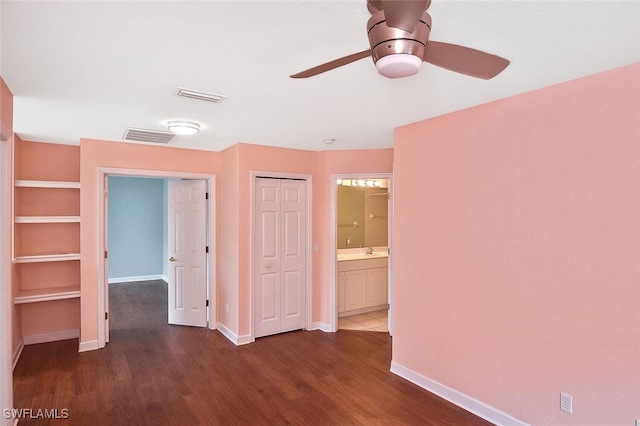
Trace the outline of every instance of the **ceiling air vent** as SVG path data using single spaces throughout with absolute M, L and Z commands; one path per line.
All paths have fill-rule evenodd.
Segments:
M 180 96 L 198 100 L 201 100 L 214 103 L 220 103 L 227 97 L 223 95 L 209 93 L 188 89 L 182 88 L 178 88 L 177 96 Z
M 123 137 L 124 140 L 140 142 L 161 143 L 166 144 L 172 142 L 176 136 L 173 132 L 161 131 L 142 129 L 131 128 L 127 128 Z

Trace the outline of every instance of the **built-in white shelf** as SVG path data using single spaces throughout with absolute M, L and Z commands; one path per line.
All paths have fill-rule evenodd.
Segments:
M 66 287 L 61 287 L 37 289 L 23 290 L 14 298 L 14 303 L 17 304 L 31 303 L 65 299 L 78 298 L 80 297 L 80 290 L 78 286 L 64 286 Z
M 15 219 L 15 223 L 80 223 L 80 216 L 17 216 Z
M 80 253 L 66 253 L 62 254 L 53 254 L 37 255 L 15 256 L 15 263 L 39 263 L 48 262 L 65 261 L 80 260 Z
M 56 181 L 48 181 L 26 180 L 15 180 L 15 187 L 32 188 L 48 188 L 71 189 L 80 189 L 80 182 Z

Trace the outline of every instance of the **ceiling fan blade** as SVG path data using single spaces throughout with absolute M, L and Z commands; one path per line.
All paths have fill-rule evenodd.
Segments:
M 470 48 L 452 44 L 433 41 L 429 41 L 426 46 L 424 61 L 449 70 L 463 74 L 483 79 L 491 79 L 500 73 L 509 65 L 510 61 L 501 57 Z
M 382 0 L 382 6 L 387 26 L 401 29 L 407 32 L 413 32 L 416 24 L 427 8 L 430 1 L 424 0 Z
M 326 63 L 306 70 L 296 74 L 289 76 L 292 78 L 306 78 L 314 76 L 321 73 L 325 72 L 370 56 L 371 56 L 371 50 L 369 49 L 364 51 L 346 56 Z

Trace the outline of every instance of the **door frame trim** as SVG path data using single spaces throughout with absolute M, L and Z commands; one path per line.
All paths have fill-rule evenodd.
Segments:
M 337 194 L 337 179 L 389 179 L 388 230 L 388 246 L 391 251 L 393 243 L 393 173 L 385 172 L 383 173 L 347 173 L 331 174 L 331 193 L 330 228 L 333 232 L 330 249 L 330 314 L 331 322 L 329 325 L 329 331 L 334 332 L 338 330 L 337 284 Z M 389 334 L 393 336 L 393 258 L 390 253 L 388 265 L 388 302 L 389 306 L 388 319 Z
M 209 329 L 213 330 L 217 328 L 217 285 L 216 281 L 217 273 L 217 265 L 216 261 L 217 253 L 216 224 L 216 174 L 210 174 L 174 171 L 115 168 L 102 167 L 97 170 L 98 176 L 96 193 L 98 197 L 98 238 L 99 256 L 105 251 L 106 236 L 108 231 L 108 225 L 105 220 L 104 210 L 106 206 L 103 185 L 106 177 L 110 175 L 120 176 L 174 179 L 198 179 L 206 181 L 209 194 L 207 205 L 208 212 L 207 219 L 208 234 L 207 239 L 210 249 L 207 255 L 207 290 L 209 302 L 207 319 Z M 103 348 L 106 344 L 106 322 L 104 318 L 106 310 L 106 293 L 108 289 L 104 259 L 99 257 L 97 273 L 98 291 L 98 307 L 97 311 L 98 331 L 98 348 Z
M 13 317 L 15 306 L 13 302 L 13 286 L 11 281 L 12 271 L 13 234 L 12 229 L 13 225 L 14 171 L 14 146 L 13 133 L 5 132 L 6 128 L 0 122 L 0 132 L 3 137 L 0 137 L 0 193 L 0 407 L 13 408 L 13 369 L 17 360 L 16 354 L 21 350 L 22 343 L 18 343 L 18 348 L 14 348 L 12 335 Z M 4 135 L 8 135 L 8 140 L 3 140 Z
M 293 179 L 306 181 L 306 233 L 307 243 L 305 249 L 306 272 L 305 281 L 305 326 L 306 330 L 311 330 L 312 326 L 312 271 L 313 267 L 312 262 L 312 231 L 313 227 L 312 216 L 312 175 L 308 174 L 252 170 L 250 173 L 250 212 L 251 216 L 250 225 L 250 284 L 250 342 L 255 342 L 254 309 L 255 282 L 254 269 L 255 258 L 254 254 L 255 229 L 254 225 L 255 209 L 255 194 L 256 178 Z

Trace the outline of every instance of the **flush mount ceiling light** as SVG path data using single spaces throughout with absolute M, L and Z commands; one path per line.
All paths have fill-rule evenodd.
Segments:
M 375 65 L 378 71 L 378 73 L 388 78 L 401 78 L 415 75 L 420 70 L 423 60 L 420 58 L 411 54 L 393 54 L 382 57 L 378 60 Z
M 168 127 L 170 131 L 176 134 L 181 135 L 193 135 L 199 132 L 200 128 L 199 124 L 195 122 L 187 121 L 176 120 L 168 122 Z

